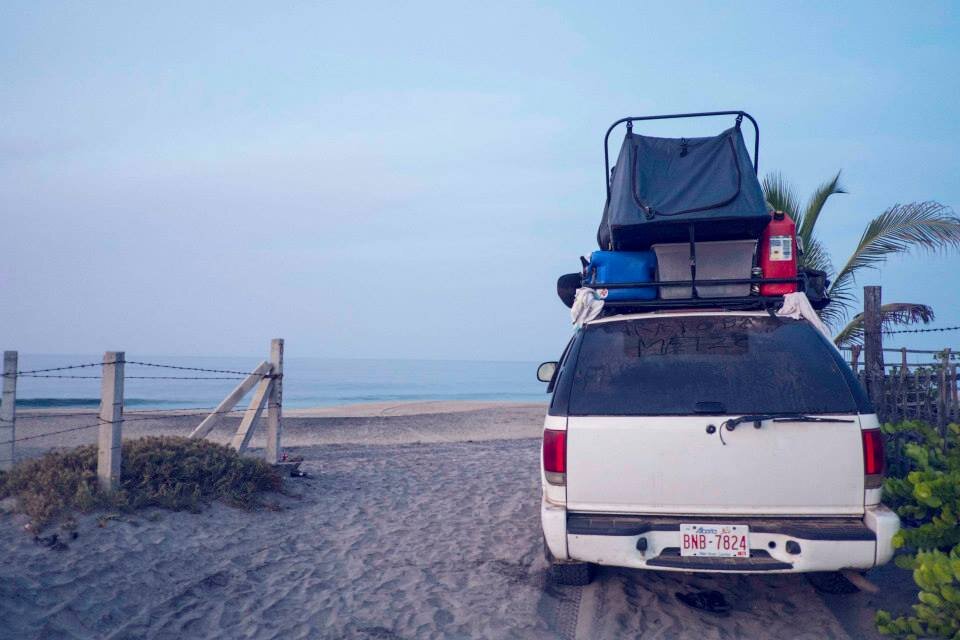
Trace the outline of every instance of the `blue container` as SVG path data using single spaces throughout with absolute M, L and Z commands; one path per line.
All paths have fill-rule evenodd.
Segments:
M 623 251 L 595 251 L 591 255 L 583 285 L 596 289 L 604 289 L 607 284 L 645 282 L 655 282 L 656 268 L 656 254 L 652 251 L 627 252 Z M 609 288 L 605 299 L 613 301 L 629 301 L 652 300 L 657 297 L 657 287 Z

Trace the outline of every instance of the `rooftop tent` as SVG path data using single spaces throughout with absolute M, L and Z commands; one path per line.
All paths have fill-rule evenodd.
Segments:
M 714 137 L 686 138 L 657 138 L 633 133 L 630 119 L 617 162 L 609 178 L 609 194 L 598 233 L 598 243 L 602 249 L 625 250 L 643 250 L 656 243 L 684 242 L 689 240 L 692 227 L 697 241 L 730 240 L 758 237 L 770 219 L 764 196 L 742 136 L 739 117 L 737 124 Z

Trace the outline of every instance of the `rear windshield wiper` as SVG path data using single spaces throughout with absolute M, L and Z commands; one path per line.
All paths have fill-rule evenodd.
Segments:
M 717 431 L 720 440 L 723 445 L 727 445 L 722 435 L 724 430 L 730 431 L 734 431 L 738 425 L 748 422 L 752 422 L 755 429 L 761 429 L 763 421 L 771 420 L 775 422 L 808 422 L 831 423 L 853 423 L 854 419 L 848 419 L 812 416 L 801 414 L 751 414 L 735 418 L 731 418 L 721 423 L 720 427 Z M 708 426 L 708 434 L 713 432 Z
M 755 415 L 746 415 L 726 420 L 721 426 L 725 428 L 729 431 L 733 431 L 740 423 L 753 422 L 755 428 L 760 429 L 763 421 L 771 420 L 775 422 L 808 422 L 831 423 L 853 423 L 854 419 L 847 419 L 826 417 L 812 416 L 800 414 L 757 414 Z
M 809 422 L 832 423 L 852 423 L 856 421 L 853 419 L 835 418 L 827 417 L 800 415 L 794 416 L 782 416 L 772 418 L 773 422 Z

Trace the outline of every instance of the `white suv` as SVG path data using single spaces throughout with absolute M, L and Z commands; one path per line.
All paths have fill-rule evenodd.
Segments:
M 891 539 L 899 528 L 899 518 L 881 503 L 883 452 L 878 420 L 858 381 L 830 341 L 806 321 L 777 317 L 765 312 L 706 311 L 700 312 L 665 312 L 611 316 L 588 323 L 570 341 L 559 363 L 544 363 L 537 375 L 553 394 L 545 424 L 542 457 L 542 527 L 553 580 L 566 584 L 587 584 L 595 564 L 672 571 L 752 573 L 833 572 L 843 569 L 863 570 L 888 562 L 893 554 Z

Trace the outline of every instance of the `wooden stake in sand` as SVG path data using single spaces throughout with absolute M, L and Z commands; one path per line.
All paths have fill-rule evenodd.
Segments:
M 5 351 L 3 355 L 3 369 L 2 400 L 0 406 L 0 442 L 6 443 L 0 446 L 0 469 L 8 469 L 13 465 L 15 458 L 15 436 L 16 375 L 18 367 L 18 351 Z
M 230 412 L 243 396 L 259 382 L 263 377 L 271 372 L 271 364 L 265 361 L 259 365 L 215 408 L 213 412 L 198 425 L 190 435 L 191 438 L 199 438 L 206 437 L 225 415 Z
M 283 358 L 284 344 L 283 339 L 272 339 L 271 344 L 271 350 L 270 361 L 272 365 L 273 383 L 270 390 L 267 407 L 267 421 L 266 463 L 271 464 L 276 464 L 280 461 L 282 425 L 281 421 L 282 405 Z
M 190 438 L 199 438 L 206 437 L 220 420 L 256 385 L 256 390 L 247 409 L 244 413 L 239 426 L 231 441 L 231 446 L 241 453 L 245 452 L 248 447 L 256 428 L 256 424 L 264 409 L 267 408 L 267 428 L 266 459 L 268 463 L 277 464 L 280 458 L 281 439 L 282 385 L 283 359 L 283 339 L 272 339 L 270 360 L 262 363 L 241 382 L 191 433 Z
M 105 352 L 103 362 L 101 384 L 100 422 L 98 444 L 98 480 L 101 488 L 106 491 L 113 490 L 120 478 L 123 410 L 124 394 L 124 364 L 125 352 Z
M 274 381 L 272 378 L 264 377 L 260 382 L 242 419 L 237 431 L 232 439 L 231 446 L 236 449 L 239 453 L 243 453 L 247 448 L 254 432 L 256 423 L 262 412 Z

